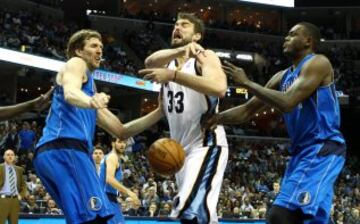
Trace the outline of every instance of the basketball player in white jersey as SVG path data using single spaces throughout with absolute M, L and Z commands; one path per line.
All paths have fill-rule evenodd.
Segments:
M 228 148 L 225 131 L 221 125 L 214 130 L 202 130 L 200 124 L 202 118 L 205 114 L 214 113 L 218 110 L 219 97 L 223 97 L 227 89 L 226 76 L 222 70 L 220 60 L 212 50 L 204 50 L 197 42 L 203 38 L 204 32 L 204 23 L 192 14 L 180 13 L 173 29 L 171 42 L 172 48 L 158 51 L 149 56 L 145 61 L 146 69 L 138 71 L 145 78 L 162 84 L 162 90 L 160 94 L 160 106 L 154 111 L 145 116 L 125 125 L 129 133 L 135 134 L 152 125 L 165 115 L 169 123 L 171 137 L 183 145 L 186 152 L 185 166 L 176 174 L 176 178 L 179 191 L 174 201 L 171 217 L 180 218 L 182 223 L 218 223 L 216 208 L 228 157 Z

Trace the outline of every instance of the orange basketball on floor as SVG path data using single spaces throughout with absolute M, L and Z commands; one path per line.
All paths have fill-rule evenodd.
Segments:
M 184 163 L 185 157 L 185 152 L 183 148 L 179 143 L 172 139 L 168 138 L 161 138 L 154 142 L 150 147 L 148 154 L 148 159 L 152 169 L 156 172 L 162 175 L 167 176 L 173 175 L 179 171 L 182 167 Z

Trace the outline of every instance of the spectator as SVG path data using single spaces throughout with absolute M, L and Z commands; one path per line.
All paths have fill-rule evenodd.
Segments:
M 158 216 L 163 217 L 168 217 L 170 215 L 171 211 L 171 204 L 167 202 L 165 203 L 163 203 L 162 207 L 159 211 L 159 212 Z
M 32 130 L 31 129 L 29 122 L 25 122 L 27 121 L 23 122 L 22 130 L 19 133 L 20 142 L 19 157 L 20 157 L 25 154 L 25 155 L 33 149 L 36 140 L 35 136 L 36 138 L 35 132 Z
M 58 215 L 62 214 L 62 211 L 58 208 L 57 207 L 55 201 L 53 199 L 49 199 L 47 202 L 47 207 L 45 213 L 45 214 L 54 215 Z
M 351 213 L 351 215 L 348 221 L 346 222 L 349 224 L 359 224 L 360 222 L 360 220 L 359 209 L 355 208 L 352 208 Z
M 246 197 L 243 202 L 243 203 L 240 208 L 240 213 L 241 211 L 242 218 L 251 218 L 251 215 L 254 209 L 254 208 L 250 203 L 250 201 L 248 197 Z
M 36 199 L 34 195 L 30 195 L 27 197 L 27 201 L 24 207 L 21 212 L 23 213 L 32 214 L 39 214 L 41 212 L 40 208 L 36 203 Z
M 150 217 L 156 217 L 158 216 L 158 212 L 157 205 L 156 203 L 151 203 L 144 215 Z
M 267 209 L 266 209 L 268 212 L 272 204 L 276 198 L 280 190 L 280 183 L 278 181 L 274 181 L 276 182 L 273 182 L 273 191 L 267 193 Z
M 151 202 L 155 202 L 157 205 L 160 201 L 159 196 L 157 195 L 155 186 L 154 186 L 147 188 L 147 189 L 144 194 L 144 198 L 142 203 L 145 208 L 149 207 L 149 206 Z
M 20 208 L 20 201 L 25 197 L 26 193 L 26 185 L 25 180 L 23 176 L 24 171 L 22 167 L 15 166 L 15 152 L 11 149 L 7 149 L 4 154 L 4 159 L 5 163 L 1 164 L 0 165 L 0 223 L 5 223 L 6 219 L 7 221 L 12 224 L 18 223 L 18 220 Z
M 15 150 L 15 152 L 17 152 L 20 146 L 20 140 L 19 136 L 17 132 L 17 125 L 14 123 L 10 125 L 10 131 L 5 139 L 4 146 L 4 148 L 10 148 Z
M 94 148 L 92 156 L 96 167 L 97 174 L 100 175 L 100 166 L 102 159 L 103 161 L 104 155 L 104 149 L 99 145 L 98 145 Z
M 37 176 L 34 174 L 29 174 L 29 178 L 30 180 L 25 184 L 27 184 L 27 188 L 30 194 L 34 194 L 39 183 L 38 182 Z
M 135 205 L 134 201 L 131 197 L 127 197 L 125 201 L 125 209 L 123 213 L 124 215 L 133 216 L 137 216 L 141 215 L 141 214 L 139 210 L 138 206 Z

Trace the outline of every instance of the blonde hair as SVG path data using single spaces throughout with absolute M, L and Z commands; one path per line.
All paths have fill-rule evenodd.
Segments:
M 82 29 L 73 34 L 70 38 L 67 44 L 67 48 L 66 52 L 68 59 L 72 58 L 72 57 L 76 56 L 75 50 L 82 49 L 85 45 L 85 40 L 89 40 L 91 38 L 97 38 L 101 41 L 102 38 L 100 33 L 94 30 L 86 29 Z

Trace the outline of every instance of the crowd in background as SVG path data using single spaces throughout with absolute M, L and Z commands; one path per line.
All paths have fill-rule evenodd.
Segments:
M 0 47 L 11 48 L 9 49 L 20 50 L 61 60 L 66 60 L 66 56 L 65 52 L 67 40 L 72 33 L 80 28 L 74 23 L 68 23 L 45 16 L 35 12 L 21 10 L 14 12 L 0 9 Z M 288 62 L 282 53 L 282 43 L 278 41 L 266 42 L 252 38 L 235 38 L 231 34 L 225 35 L 219 32 L 208 32 L 202 44 L 209 48 L 233 50 L 256 53 L 266 60 L 261 65 L 255 64 L 247 64 L 234 60 L 232 62 L 240 66 L 244 66 L 248 72 L 250 78 L 261 84 L 265 84 L 270 78 L 274 74 L 279 70 L 284 69 L 288 66 Z M 347 94 L 354 95 L 360 95 L 360 76 L 357 72 L 356 61 L 360 56 L 360 49 L 349 45 L 331 45 L 328 47 L 322 47 L 320 52 L 326 54 L 333 64 L 335 73 L 337 88 Z M 138 31 L 125 32 L 125 36 L 124 40 L 132 49 L 141 61 L 148 55 L 161 48 L 159 37 L 168 44 L 171 33 L 170 28 L 161 29 L 159 33 L 155 28 L 153 22 L 149 22 L 143 27 L 139 27 Z M 131 75 L 136 75 L 139 68 L 135 65 L 134 61 L 123 48 L 120 43 L 116 42 L 114 36 L 109 33 L 103 34 L 104 50 L 104 60 L 102 64 L 102 69 L 108 70 L 119 73 Z
M 229 139 L 229 148 L 232 153 L 229 154 L 229 160 L 218 204 L 218 216 L 224 218 L 247 219 L 261 219 L 266 217 L 268 209 L 275 198 L 281 187 L 281 178 L 285 169 L 289 156 L 287 152 L 288 142 L 276 140 L 249 140 L 232 137 Z M 127 149 L 122 159 L 123 179 L 123 184 L 137 193 L 141 201 L 141 208 L 136 208 L 131 198 L 122 195 L 117 199 L 122 206 L 122 210 L 125 215 L 134 216 L 167 217 L 170 213 L 173 199 L 177 192 L 175 177 L 164 178 L 152 172 L 147 159 L 147 149 L 152 142 L 164 136 L 157 126 L 153 128 L 134 138 L 133 142 Z M 0 144 L 1 154 L 8 148 L 14 149 L 18 157 L 17 165 L 24 167 L 27 181 L 28 195 L 21 203 L 21 212 L 28 214 L 63 214 L 48 194 L 34 171 L 32 160 L 34 156 L 32 150 L 41 132 L 41 125 L 34 121 L 25 122 L 7 122 L 0 125 Z M 332 218 L 338 223 L 356 224 L 360 221 L 359 213 L 360 209 L 360 185 L 359 160 L 349 157 L 346 165 L 337 182 L 332 213 Z M 96 137 L 95 148 L 100 148 L 106 153 L 110 151 L 109 137 L 98 130 Z

